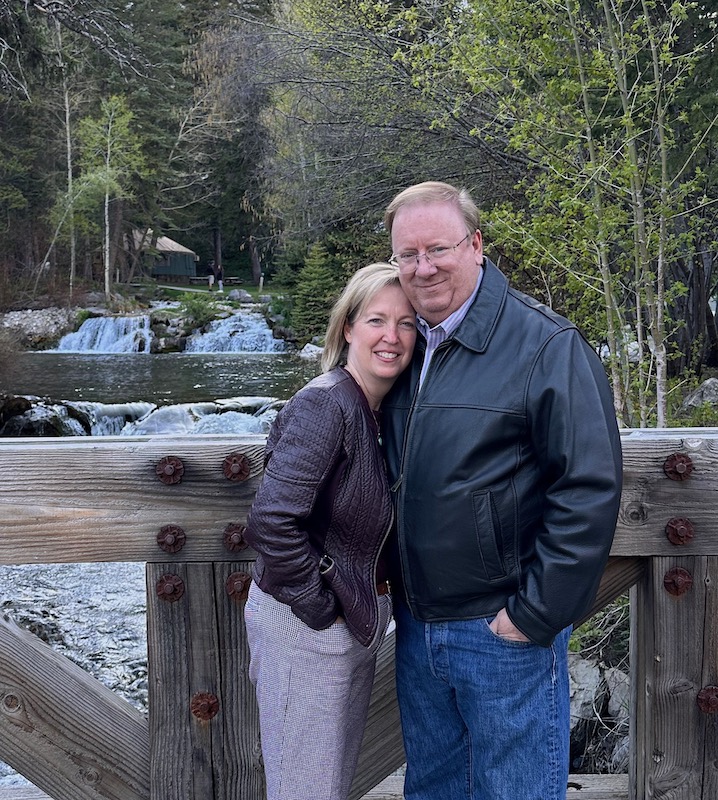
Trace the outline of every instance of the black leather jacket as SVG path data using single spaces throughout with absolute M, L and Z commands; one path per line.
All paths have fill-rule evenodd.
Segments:
M 341 614 L 355 638 L 369 648 L 378 636 L 379 610 L 376 587 L 376 569 L 379 555 L 391 527 L 393 515 L 383 458 L 378 444 L 378 426 L 364 394 L 346 369 L 339 367 L 310 381 L 280 411 L 268 437 L 265 459 L 265 472 L 248 518 L 246 540 L 258 553 L 253 577 L 261 589 L 292 608 L 297 617 L 314 629 L 326 628 Z
M 415 393 L 426 343 L 420 337 L 411 368 L 401 376 L 383 405 L 385 450 L 396 499 L 398 561 L 406 598 L 414 616 L 425 622 L 491 616 L 505 606 L 513 624 L 536 643 L 548 646 L 559 631 L 576 620 L 590 606 L 606 563 L 615 528 L 622 484 L 621 446 L 608 381 L 598 357 L 572 324 L 532 299 L 511 289 L 499 270 L 487 258 L 479 293 L 457 331 L 437 349 L 419 393 Z

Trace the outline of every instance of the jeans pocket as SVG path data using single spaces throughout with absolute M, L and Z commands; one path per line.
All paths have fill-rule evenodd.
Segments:
M 488 635 L 495 641 L 510 647 L 516 647 L 520 648 L 534 645 L 534 643 L 530 641 L 516 640 L 502 636 L 494 632 L 490 627 L 491 624 L 496 617 L 496 615 L 491 616 L 483 619 Z

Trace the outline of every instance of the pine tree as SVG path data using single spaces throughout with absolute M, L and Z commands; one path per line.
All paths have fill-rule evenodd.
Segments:
M 320 244 L 313 244 L 309 251 L 304 265 L 299 273 L 291 317 L 291 324 L 300 340 L 307 341 L 315 335 L 323 334 L 327 324 L 332 304 L 338 293 L 340 280 L 338 270 L 334 268 L 327 250 Z

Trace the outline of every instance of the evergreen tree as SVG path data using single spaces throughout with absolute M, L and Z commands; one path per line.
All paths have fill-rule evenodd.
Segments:
M 316 335 L 323 335 L 327 325 L 332 305 L 338 295 L 342 281 L 337 269 L 324 246 L 320 244 L 314 244 L 310 248 L 305 262 L 299 273 L 291 313 L 291 324 L 299 339 L 306 342 Z

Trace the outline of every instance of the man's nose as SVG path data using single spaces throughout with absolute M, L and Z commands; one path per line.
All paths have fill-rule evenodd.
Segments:
M 417 264 L 415 272 L 416 274 L 429 275 L 433 274 L 436 270 L 436 268 L 432 263 L 426 253 L 418 253 L 416 256 Z

